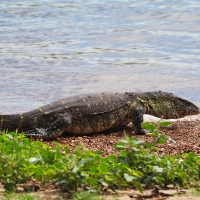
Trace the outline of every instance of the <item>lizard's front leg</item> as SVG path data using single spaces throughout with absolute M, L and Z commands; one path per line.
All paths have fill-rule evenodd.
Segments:
M 142 128 L 141 125 L 143 122 L 144 107 L 140 104 L 139 103 L 135 106 L 134 107 L 132 111 L 132 122 L 134 129 L 135 133 L 138 134 L 142 135 L 146 135 L 148 132 L 147 130 Z

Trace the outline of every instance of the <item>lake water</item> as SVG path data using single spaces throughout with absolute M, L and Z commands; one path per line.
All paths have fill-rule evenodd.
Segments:
M 154 91 L 161 90 L 171 92 L 188 99 L 200 106 L 200 0 L 194 0 L 150 0 L 71 0 L 67 1 L 61 0 L 8 0 L 1 0 L 0 11 L 0 113 L 10 113 L 27 111 L 59 99 L 78 94 L 99 92 Z

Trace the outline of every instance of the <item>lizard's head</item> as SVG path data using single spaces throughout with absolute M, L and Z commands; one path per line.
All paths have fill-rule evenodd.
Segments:
M 151 108 L 149 114 L 151 114 L 155 116 L 160 117 L 167 119 L 172 119 L 181 118 L 189 115 L 193 115 L 200 114 L 200 111 L 198 107 L 189 101 L 172 94 L 173 93 L 161 92 L 156 92 L 152 93 L 145 93 L 148 98 L 147 99 L 149 107 Z
M 179 98 L 181 97 L 174 96 L 174 97 L 172 101 L 172 108 L 173 106 L 174 110 L 178 110 L 176 111 L 178 112 L 180 116 L 178 117 L 182 117 L 190 115 L 195 115 L 200 113 L 200 111 L 198 107 L 191 102 L 185 99 Z

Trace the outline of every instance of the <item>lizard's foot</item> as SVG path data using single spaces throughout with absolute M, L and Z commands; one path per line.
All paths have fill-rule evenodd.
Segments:
M 136 134 L 141 135 L 147 135 L 152 133 L 149 131 L 149 130 L 141 128 L 137 128 L 135 131 Z

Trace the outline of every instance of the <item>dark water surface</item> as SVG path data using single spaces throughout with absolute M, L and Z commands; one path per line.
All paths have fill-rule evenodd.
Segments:
M 175 93 L 194 102 L 200 107 L 200 5 L 200 0 L 161 0 L 157 1 L 143 0 L 134 1 L 128 0 L 87 0 L 75 0 L 71 1 L 57 0 L 26 0 L 22 1 L 2 0 L 0 7 L 0 113 L 10 113 L 27 111 L 59 99 L 78 94 L 100 92 L 151 91 L 161 90 Z

